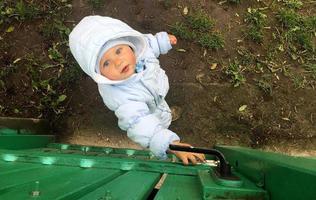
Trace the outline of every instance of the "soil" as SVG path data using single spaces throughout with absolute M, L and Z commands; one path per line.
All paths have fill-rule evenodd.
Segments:
M 189 10 L 202 9 L 216 20 L 216 29 L 221 31 L 225 41 L 225 47 L 216 51 L 206 50 L 194 43 L 178 38 L 178 44 L 166 55 L 161 55 L 159 59 L 169 78 L 170 86 L 167 101 L 170 106 L 178 106 L 182 108 L 183 112 L 180 118 L 172 123 L 170 129 L 179 134 L 183 142 L 190 143 L 195 146 L 211 148 L 214 144 L 235 145 L 244 146 L 299 155 L 316 155 L 316 92 L 312 84 L 302 88 L 296 88 L 291 80 L 282 73 L 272 74 L 272 83 L 273 91 L 272 95 L 267 95 L 254 83 L 263 74 L 246 73 L 246 82 L 238 87 L 233 87 L 228 76 L 224 72 L 228 62 L 238 56 L 236 49 L 243 47 L 247 48 L 252 54 L 264 56 L 271 43 L 271 33 L 266 33 L 263 44 L 257 44 L 251 41 L 244 40 L 242 29 L 245 25 L 243 17 L 248 7 L 264 7 L 262 3 L 254 1 L 243 1 L 239 4 L 220 4 L 221 1 L 193 0 L 159 0 L 155 1 L 139 0 L 105 0 L 100 8 L 94 9 L 88 1 L 78 0 L 72 2 L 71 12 L 66 16 L 65 22 L 70 29 L 86 15 L 104 15 L 120 19 L 142 33 L 155 33 L 161 31 L 171 32 L 171 25 L 184 20 L 183 9 L 188 6 Z M 73 84 L 68 86 L 66 110 L 63 114 L 54 119 L 54 125 L 60 142 L 89 145 L 137 148 L 141 148 L 126 137 L 126 133 L 117 128 L 117 120 L 113 112 L 105 107 L 99 94 L 96 85 L 91 79 L 85 75 Z M 40 20 L 34 23 L 20 24 L 20 32 L 15 32 L 5 38 L 14 44 L 1 54 L 0 60 L 2 65 L 24 55 L 27 51 L 32 51 L 35 56 L 46 58 L 43 52 L 47 51 L 49 41 L 44 40 L 38 28 L 42 24 Z M 7 109 L 0 114 L 4 116 L 31 117 L 45 117 L 33 107 L 24 106 L 27 97 L 36 101 L 36 95 L 29 89 L 28 76 L 21 70 L 12 74 L 6 78 L 6 82 L 11 84 L 2 96 L 0 105 L 12 108 L 20 104 L 21 111 L 17 114 Z M 280 58 L 291 64 L 291 70 L 299 72 L 300 68 L 293 66 L 297 64 L 288 57 Z M 315 13 L 315 7 L 305 8 L 306 13 Z M 211 70 L 209 62 L 218 64 L 216 69 Z M 244 111 L 238 111 L 242 105 L 248 105 Z M 176 50 L 185 48 L 185 52 Z

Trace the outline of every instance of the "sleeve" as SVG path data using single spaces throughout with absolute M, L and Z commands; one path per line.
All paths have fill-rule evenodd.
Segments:
M 155 36 L 151 34 L 144 34 L 144 35 L 148 42 L 149 46 L 153 51 L 155 56 L 157 57 L 161 54 L 165 54 L 172 48 L 167 32 L 160 32 L 155 35 Z
M 169 146 L 169 144 L 176 140 L 180 140 L 180 138 L 173 132 L 165 128 L 164 129 L 159 120 L 155 115 L 150 113 L 149 109 L 146 103 L 133 101 L 131 101 L 120 106 L 115 110 L 115 114 L 118 118 L 119 127 L 123 130 L 127 131 L 127 134 L 130 139 L 144 147 L 147 148 L 149 147 L 150 151 L 157 157 L 161 159 L 166 159 L 167 157 L 166 152 Z

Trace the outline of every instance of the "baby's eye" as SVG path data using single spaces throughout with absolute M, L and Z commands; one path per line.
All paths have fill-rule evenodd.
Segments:
M 108 60 L 104 62 L 103 67 L 105 67 L 109 66 L 110 62 Z
M 122 49 L 123 48 L 118 48 L 115 53 L 117 54 L 117 55 L 121 53 Z

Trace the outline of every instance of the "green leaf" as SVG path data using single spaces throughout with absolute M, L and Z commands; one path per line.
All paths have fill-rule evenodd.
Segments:
M 14 26 L 10 26 L 6 31 L 8 33 L 15 31 L 14 30 Z
M 64 101 L 67 97 L 66 95 L 60 95 L 57 101 L 59 103 Z

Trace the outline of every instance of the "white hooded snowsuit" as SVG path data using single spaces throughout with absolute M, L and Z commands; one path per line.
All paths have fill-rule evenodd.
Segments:
M 99 92 L 102 97 L 105 104 L 110 110 L 114 111 L 118 119 L 118 124 L 121 129 L 127 132 L 128 137 L 142 146 L 150 149 L 157 158 L 165 159 L 169 144 L 176 140 L 180 140 L 176 134 L 168 129 L 171 122 L 171 112 L 165 100 L 169 87 L 168 79 L 164 70 L 161 69 L 157 57 L 161 54 L 165 54 L 172 48 L 167 33 L 163 32 L 158 33 L 154 36 L 150 34 L 142 34 L 133 29 L 126 24 L 119 20 L 108 17 L 96 16 L 89 16 L 82 19 L 69 35 L 69 45 L 72 53 L 84 72 L 88 74 L 98 85 Z M 144 70 L 134 74 L 126 80 L 120 81 L 112 81 L 98 73 L 96 69 L 98 56 L 100 51 L 105 43 L 118 38 L 126 40 L 131 43 L 136 47 L 135 52 L 137 64 L 143 66 Z

